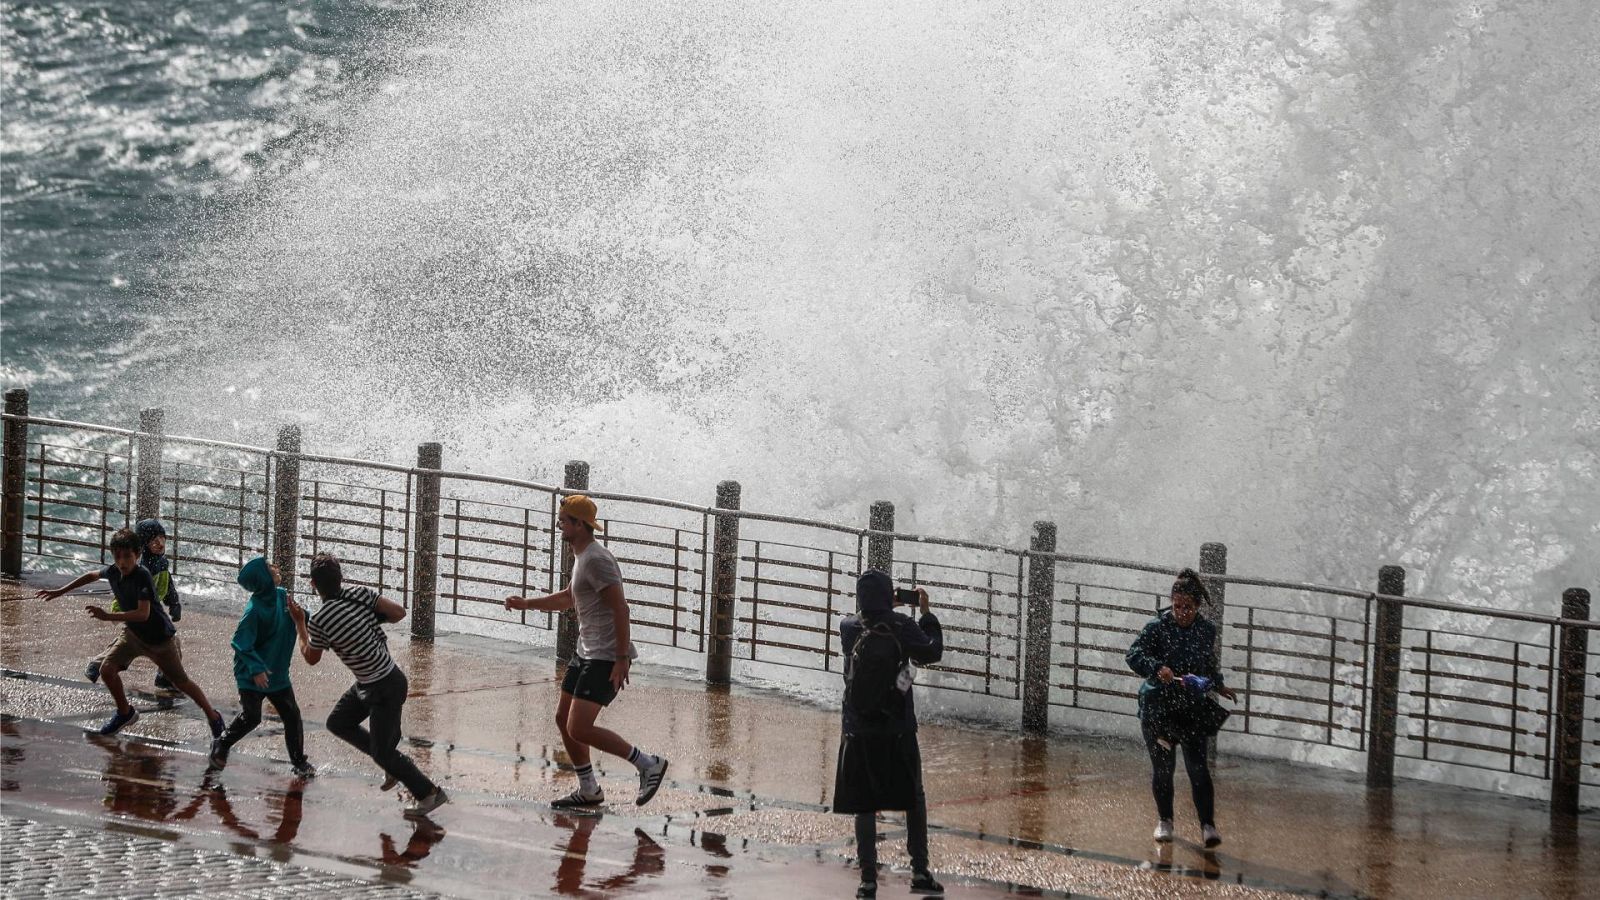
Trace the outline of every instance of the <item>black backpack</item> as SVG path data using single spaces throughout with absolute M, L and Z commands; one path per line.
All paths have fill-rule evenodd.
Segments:
M 898 716 L 904 704 L 896 683 L 905 660 L 902 644 L 888 623 L 880 622 L 866 627 L 852 648 L 849 676 L 846 680 L 845 702 L 863 722 L 883 722 Z

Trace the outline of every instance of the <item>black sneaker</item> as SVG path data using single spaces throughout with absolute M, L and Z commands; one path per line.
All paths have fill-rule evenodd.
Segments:
M 603 804 L 605 800 L 603 790 L 598 789 L 592 793 L 586 793 L 580 788 L 565 796 L 551 802 L 550 806 L 554 809 L 570 809 L 591 807 Z
M 222 742 L 220 738 L 214 738 L 210 745 L 209 762 L 212 769 L 219 771 L 225 768 L 228 762 L 229 750 Z
M 154 682 L 154 686 L 156 690 L 172 692 L 176 690 L 176 688 L 164 672 L 158 672 L 155 677 Z
M 913 871 L 913 877 L 910 888 L 910 893 L 924 895 L 941 895 L 945 892 L 943 886 L 937 882 L 928 870 Z
M 661 785 L 668 767 L 668 760 L 664 757 L 658 757 L 656 763 L 643 770 L 639 774 L 640 782 L 639 791 L 636 801 L 636 806 L 643 806 L 653 798 Z
M 292 764 L 291 770 L 293 775 L 301 779 L 310 779 L 316 777 L 317 771 L 313 765 L 307 760 L 302 760 Z
M 860 900 L 863 898 L 867 898 L 871 900 L 877 896 L 877 881 L 863 881 L 859 885 L 854 896 Z
M 125 714 L 119 711 L 103 726 L 99 729 L 98 734 L 108 736 L 117 734 L 125 727 L 132 724 L 138 720 L 139 714 L 137 710 L 130 708 L 129 712 Z
M 96 683 L 99 679 L 102 662 L 98 657 L 88 663 L 84 673 L 87 680 L 92 683 Z

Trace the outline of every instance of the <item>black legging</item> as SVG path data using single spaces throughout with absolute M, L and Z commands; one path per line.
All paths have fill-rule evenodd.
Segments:
M 303 719 L 292 689 L 288 687 L 280 691 L 267 693 L 250 690 L 240 690 L 241 711 L 225 731 L 220 740 L 224 754 L 260 724 L 263 699 L 270 702 L 284 725 L 284 735 L 291 763 L 297 765 L 305 763 Z
M 905 814 L 908 853 L 913 871 L 920 872 L 926 870 L 929 863 L 927 811 L 921 768 L 920 750 L 914 733 L 910 737 L 907 763 L 915 774 L 915 800 Z M 863 881 L 877 881 L 877 814 L 873 812 L 856 813 L 855 823 L 858 857 Z
M 1204 737 L 1182 741 L 1182 746 L 1185 766 L 1191 786 L 1193 799 L 1201 826 L 1214 825 L 1214 790 L 1207 762 L 1207 742 Z M 1141 721 L 1142 732 L 1152 763 L 1152 791 L 1161 820 L 1173 819 L 1174 776 L 1176 761 L 1176 747 L 1168 749 L 1161 746 L 1148 721 Z

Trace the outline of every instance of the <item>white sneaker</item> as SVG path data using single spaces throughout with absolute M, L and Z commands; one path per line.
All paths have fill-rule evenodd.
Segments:
M 1153 832 L 1153 837 L 1156 842 L 1170 842 L 1173 840 L 1174 830 L 1173 821 L 1169 819 L 1161 819 L 1158 823 Z
M 1214 825 L 1204 825 L 1201 830 L 1204 846 L 1208 849 L 1214 848 L 1218 846 L 1223 842 L 1220 833 Z
M 405 808 L 404 815 L 408 818 L 420 818 L 426 816 L 448 801 L 448 797 L 443 788 L 435 787 L 434 791 L 426 797 L 415 800 Z

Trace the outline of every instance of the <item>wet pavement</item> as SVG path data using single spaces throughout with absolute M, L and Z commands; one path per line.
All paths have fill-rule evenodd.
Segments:
M 61 829 L 92 835 L 91 846 L 160 841 L 165 854 L 229 854 L 248 863 L 209 862 L 189 869 L 233 872 L 244 895 L 273 884 L 346 884 L 461 896 L 850 896 L 856 882 L 850 820 L 827 812 L 838 737 L 836 712 L 780 694 L 752 689 L 708 690 L 683 674 L 639 664 L 632 683 L 600 722 L 673 761 L 669 781 L 649 807 L 635 808 L 633 768 L 616 759 L 596 760 L 610 803 L 595 815 L 562 814 L 547 805 L 574 785 L 553 724 L 556 689 L 550 651 L 450 634 L 431 645 L 410 643 L 401 626 L 390 631 L 391 649 L 411 680 L 405 748 L 453 797 L 429 822 L 408 823 L 374 765 L 328 733 L 320 723 L 351 679 L 334 658 L 292 672 L 319 777 L 303 783 L 289 774 L 279 725 L 271 718 L 236 748 L 226 771 L 208 779 L 203 755 L 210 732 L 187 700 L 165 709 L 148 693 L 136 700 L 142 719 L 115 740 L 84 734 L 113 710 L 107 693 L 82 679 L 83 663 L 111 639 L 113 627 L 87 619 L 77 597 L 45 604 L 23 597 L 34 589 L 7 583 L 0 594 L 0 697 L 6 894 L 52 870 L 68 873 L 66 883 L 98 884 L 87 872 L 118 869 L 119 850 L 86 860 L 63 857 Z M 935 868 L 953 896 L 986 897 L 1013 893 L 1121 897 L 1317 895 L 1321 896 L 1584 897 L 1600 886 L 1600 817 L 1586 814 L 1575 829 L 1557 832 L 1541 803 L 1410 782 L 1390 794 L 1369 796 L 1354 774 L 1226 755 L 1218 771 L 1219 822 L 1228 840 L 1216 853 L 1199 848 L 1179 767 L 1179 842 L 1154 846 L 1145 755 L 1139 746 L 1121 739 L 1061 736 L 1045 740 L 955 723 L 927 723 L 922 730 Z M 188 602 L 182 623 L 186 667 L 226 715 L 238 710 L 228 642 L 236 617 L 220 601 Z M 903 836 L 886 815 L 881 859 L 903 868 Z M 148 690 L 154 667 L 141 660 L 124 676 L 130 688 Z M 904 895 L 906 874 L 885 873 L 883 895 Z

